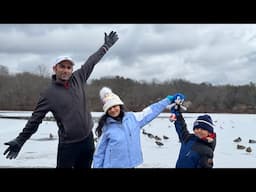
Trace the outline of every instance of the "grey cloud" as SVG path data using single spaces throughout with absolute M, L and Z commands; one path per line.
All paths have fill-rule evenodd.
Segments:
M 242 84 L 252 81 L 256 81 L 255 72 L 255 45 L 256 25 L 210 24 L 0 24 L 0 57 L 2 65 L 6 65 L 12 72 L 31 71 L 36 71 L 36 65 L 45 64 L 51 70 L 53 60 L 60 55 L 71 55 L 77 63 L 76 67 L 83 63 L 87 58 L 103 44 L 104 38 L 104 32 L 117 31 L 119 35 L 119 40 L 96 67 L 92 77 L 101 77 L 105 75 L 106 69 L 102 65 L 108 65 L 108 72 L 114 75 L 121 75 L 130 78 L 149 81 L 153 79 L 158 79 L 164 81 L 173 78 L 181 78 L 198 83 L 203 82 L 210 82 L 215 84 L 228 83 Z M 238 78 L 235 74 L 240 74 Z

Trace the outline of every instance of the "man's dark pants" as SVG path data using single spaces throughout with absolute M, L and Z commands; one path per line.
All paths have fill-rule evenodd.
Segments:
M 58 143 L 57 162 L 57 168 L 91 168 L 92 161 L 95 148 L 94 140 L 93 137 L 93 133 L 91 132 L 88 137 L 83 140 L 79 142 L 66 144 L 64 143 Z

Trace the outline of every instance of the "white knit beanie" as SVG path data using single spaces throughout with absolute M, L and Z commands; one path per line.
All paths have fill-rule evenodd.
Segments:
M 107 87 L 104 87 L 101 89 L 99 94 L 103 104 L 103 110 L 105 113 L 109 110 L 108 109 L 116 105 L 124 105 L 124 104 L 118 95 L 114 94 L 111 89 Z

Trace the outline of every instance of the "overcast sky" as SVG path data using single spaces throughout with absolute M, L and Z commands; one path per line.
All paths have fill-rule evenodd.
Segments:
M 61 55 L 70 55 L 76 62 L 75 69 L 81 66 L 85 60 L 103 44 L 104 40 L 104 32 L 108 33 L 112 30 L 117 31 L 119 40 L 95 67 L 90 79 L 99 78 L 106 76 L 120 76 L 137 80 L 149 81 L 156 80 L 160 82 L 180 78 L 196 83 L 207 82 L 216 85 L 228 84 L 237 85 L 247 84 L 251 82 L 256 83 L 256 67 L 254 59 L 256 60 L 256 24 L 0 24 L 0 65 L 8 67 L 10 73 L 27 72 L 37 73 L 40 66 L 44 66 L 52 74 L 52 67 L 56 58 Z

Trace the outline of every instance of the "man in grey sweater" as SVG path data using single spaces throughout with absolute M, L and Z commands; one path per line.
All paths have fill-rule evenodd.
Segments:
M 48 112 L 52 112 L 57 124 L 58 128 L 59 141 L 57 155 L 57 168 L 90 168 L 91 166 L 94 150 L 95 149 L 92 130 L 93 126 L 93 123 L 90 111 L 89 112 L 86 96 L 86 90 L 85 85 L 95 66 L 118 39 L 118 34 L 112 31 L 108 34 L 105 33 L 104 44 L 93 54 L 86 61 L 81 67 L 81 68 L 73 72 L 74 60 L 68 56 L 62 56 L 58 57 L 53 67 L 55 73 L 52 77 L 52 82 L 46 90 L 40 94 L 39 100 L 30 118 L 23 129 L 16 138 L 3 144 L 8 145 L 8 147 L 3 154 L 8 158 L 12 159 L 16 158 L 25 142 L 36 132 L 43 119 Z

